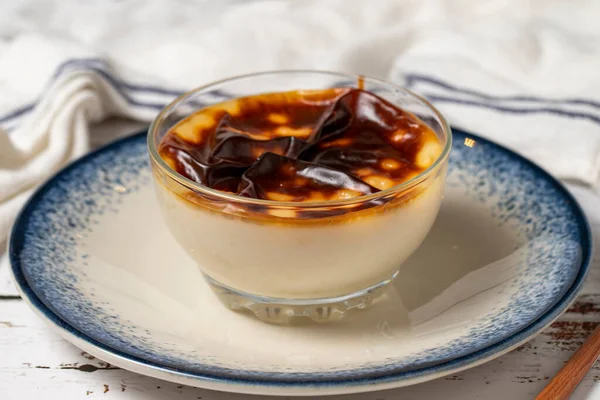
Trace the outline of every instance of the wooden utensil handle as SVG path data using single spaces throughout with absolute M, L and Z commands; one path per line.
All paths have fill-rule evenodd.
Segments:
M 600 355 L 600 324 L 596 328 L 584 343 L 561 369 L 536 398 L 536 400 L 559 400 L 568 399 L 570 395 L 585 376 L 589 370 L 594 364 Z

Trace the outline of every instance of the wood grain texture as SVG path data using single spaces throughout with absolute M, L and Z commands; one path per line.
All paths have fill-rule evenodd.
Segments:
M 0 309 L 0 399 L 85 399 L 90 398 L 123 399 L 189 400 L 201 398 L 205 400 L 252 400 L 261 396 L 232 395 L 183 386 L 136 374 L 105 363 L 81 351 L 52 332 L 29 309 L 23 301 L 1 301 Z M 532 399 L 583 342 L 591 327 L 600 324 L 600 312 L 580 313 L 580 309 L 589 310 L 589 300 L 594 299 L 594 307 L 600 306 L 600 296 L 588 296 L 583 302 L 578 302 L 559 320 L 539 336 L 517 350 L 481 366 L 431 382 L 410 387 L 374 393 L 345 396 L 332 396 L 330 400 L 382 400 L 419 398 L 430 399 L 442 398 L 451 400 L 468 399 Z M 594 390 L 600 390 L 600 366 L 594 366 L 575 393 L 574 399 L 585 399 Z
M 594 330 L 582 345 L 561 369 L 556 376 L 553 377 L 549 383 L 536 398 L 538 400 L 549 400 L 553 399 L 560 400 L 568 399 L 571 394 L 596 361 L 600 355 L 600 326 L 596 326 Z

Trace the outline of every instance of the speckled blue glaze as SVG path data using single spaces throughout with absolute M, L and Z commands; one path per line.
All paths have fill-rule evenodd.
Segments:
M 154 339 L 150 331 L 129 324 L 91 294 L 80 290 L 80 285 L 86 279 L 85 270 L 72 268 L 75 263 L 85 264 L 87 255 L 80 251 L 77 242 L 86 238 L 104 213 L 116 213 L 124 196 L 151 183 L 144 133 L 119 141 L 72 164 L 52 179 L 35 194 L 23 210 L 14 227 L 10 241 L 9 254 L 16 282 L 24 296 L 51 321 L 76 336 L 106 351 L 144 365 L 200 379 L 208 379 L 233 384 L 300 386 L 359 385 L 412 378 L 441 372 L 473 363 L 509 348 L 537 332 L 564 310 L 573 299 L 587 272 L 591 251 L 589 227 L 578 205 L 562 186 L 538 167 L 512 152 L 474 135 L 454 130 L 454 145 L 450 162 L 448 184 L 464 188 L 471 197 L 485 204 L 501 224 L 507 224 L 517 230 L 523 256 L 515 289 L 508 305 L 492 312 L 465 336 L 441 347 L 400 359 L 387 359 L 385 363 L 330 371 L 306 372 L 287 371 L 283 366 L 276 372 L 265 372 L 242 367 L 232 368 L 192 351 L 183 353 L 165 342 Z M 463 144 L 466 138 L 473 138 L 477 144 L 471 148 Z

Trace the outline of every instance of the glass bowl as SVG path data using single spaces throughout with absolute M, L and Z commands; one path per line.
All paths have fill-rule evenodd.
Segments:
M 176 240 L 195 261 L 211 287 L 223 303 L 233 310 L 250 311 L 263 321 L 274 323 L 289 323 L 297 317 L 307 317 L 318 322 L 339 320 L 352 308 L 366 308 L 400 272 L 402 263 L 418 248 L 427 235 L 437 215 L 442 197 L 451 142 L 451 130 L 442 115 L 426 100 L 407 90 L 385 81 L 346 74 L 316 71 L 279 71 L 240 76 L 213 83 L 193 90 L 179 97 L 163 109 L 149 128 L 148 144 L 156 191 L 163 217 Z M 203 107 L 235 98 L 273 92 L 340 87 L 355 87 L 359 84 L 367 90 L 416 115 L 433 129 L 443 147 L 438 159 L 425 171 L 406 182 L 379 192 L 350 199 L 322 202 L 282 202 L 249 198 L 212 189 L 182 176 L 169 166 L 158 153 L 158 147 L 164 135 L 177 123 Z

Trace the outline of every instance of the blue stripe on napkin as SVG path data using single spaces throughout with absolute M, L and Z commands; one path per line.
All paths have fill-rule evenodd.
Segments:
M 487 94 L 476 90 L 459 87 L 435 77 L 419 74 L 410 73 L 405 75 L 406 87 L 410 89 L 422 82 L 457 94 L 465 95 L 477 98 L 477 100 L 470 100 L 449 95 L 445 96 L 430 94 L 423 95 L 434 103 L 453 103 L 473 107 L 487 108 L 499 112 L 513 114 L 531 114 L 542 113 L 567 118 L 586 119 L 600 125 L 600 117 L 590 112 L 578 112 L 565 110 L 555 107 L 562 105 L 582 105 L 600 109 L 600 103 L 589 99 L 574 98 L 554 99 L 532 96 L 499 96 Z M 115 78 L 110 72 L 110 65 L 104 60 L 96 58 L 70 59 L 61 64 L 56 70 L 47 87 L 61 76 L 74 70 L 92 71 L 101 76 L 132 106 L 149 108 L 159 111 L 174 98 L 184 93 L 184 91 L 145 84 L 134 84 Z M 11 122 L 16 125 L 18 119 L 24 117 L 35 108 L 36 102 L 34 102 L 20 107 L 0 117 L 0 124 L 5 124 Z M 544 106 L 532 108 L 523 108 L 511 107 L 489 103 L 493 102 L 510 102 L 537 103 Z M 135 94 L 158 95 L 165 96 L 165 102 L 152 102 L 142 101 L 134 98 Z M 217 90 L 210 93 L 217 98 L 230 98 L 224 93 Z
M 546 114 L 551 114 L 555 116 L 564 117 L 572 119 L 586 119 L 600 125 L 600 117 L 590 113 L 566 111 L 558 108 L 547 107 L 527 108 L 521 108 L 509 107 L 483 102 L 452 97 L 429 94 L 424 94 L 424 96 L 434 104 L 443 103 L 451 103 L 468 106 L 490 109 L 499 112 L 510 114 L 537 114 L 541 113 Z
M 441 79 L 430 76 L 419 74 L 411 74 L 405 74 L 405 80 L 407 89 L 415 86 L 420 83 L 425 83 L 453 92 L 467 95 L 487 100 L 494 101 L 528 102 L 577 105 L 583 105 L 595 108 L 600 109 L 600 102 L 588 99 L 574 98 L 554 99 L 532 96 L 500 96 L 487 94 L 476 90 L 463 88 L 457 86 L 441 80 Z

